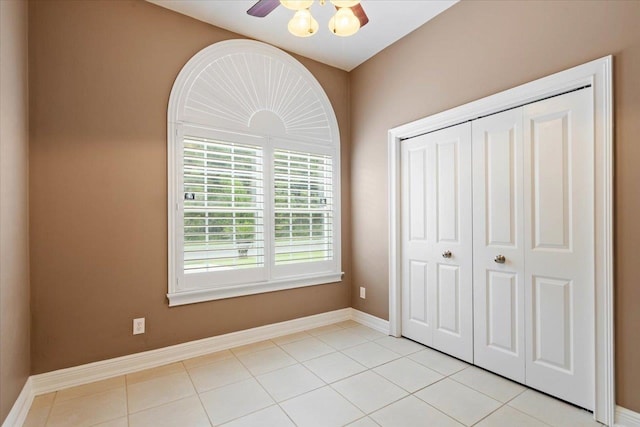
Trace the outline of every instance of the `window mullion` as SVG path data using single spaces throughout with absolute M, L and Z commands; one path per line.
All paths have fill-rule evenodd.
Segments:
M 275 214 L 274 210 L 275 198 L 274 163 L 273 150 L 270 138 L 263 150 L 263 189 L 264 199 L 262 204 L 264 217 L 263 219 L 264 253 L 265 258 L 264 263 L 266 274 L 266 279 L 270 281 L 273 277 L 272 273 L 275 262 Z

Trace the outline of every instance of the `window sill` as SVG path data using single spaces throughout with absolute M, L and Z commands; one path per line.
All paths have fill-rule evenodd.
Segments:
M 199 289 L 195 289 L 179 291 L 167 294 L 170 307 L 209 301 L 264 293 L 289 289 L 341 282 L 344 273 L 333 273 L 306 277 L 298 277 L 275 281 L 236 285 L 217 288 Z

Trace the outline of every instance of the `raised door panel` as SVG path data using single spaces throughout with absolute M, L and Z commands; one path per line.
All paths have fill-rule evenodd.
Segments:
M 533 118 L 531 122 L 532 175 L 531 183 L 533 210 L 532 223 L 533 247 L 537 249 L 567 249 L 570 239 L 569 234 L 571 229 L 570 218 L 571 205 L 570 190 L 570 167 L 568 155 L 571 150 L 571 140 L 569 136 L 569 110 Z
M 442 332 L 449 333 L 459 338 L 461 334 L 460 325 L 460 307 L 461 303 L 460 296 L 460 292 L 459 267 L 439 264 L 438 268 L 437 291 L 437 329 Z
M 518 305 L 519 296 L 518 285 L 518 278 L 516 274 L 496 271 L 487 271 L 486 302 L 486 311 L 487 315 L 486 324 L 487 333 L 486 336 L 486 343 L 482 344 L 492 349 L 517 357 L 520 350 L 518 341 L 520 333 L 518 329 L 518 317 L 523 315 L 520 311 Z
M 433 208 L 432 180 L 433 170 L 433 149 L 424 138 L 418 137 L 403 143 L 401 150 L 402 180 L 401 204 L 402 230 L 402 324 L 403 334 L 426 344 L 432 344 L 432 301 L 433 286 L 432 269 L 433 262 L 429 254 L 434 241 L 432 227 L 428 220 L 433 215 L 429 213 Z
M 474 361 L 478 365 L 520 382 L 524 382 L 525 376 L 524 300 L 523 193 L 522 107 L 476 120 L 473 124 L 473 170 L 474 274 Z M 495 262 L 498 256 L 504 257 L 504 263 Z
M 594 407 L 594 274 L 594 150 L 592 89 L 588 88 L 524 106 L 525 154 L 525 258 L 525 304 L 527 336 L 526 384 L 588 409 Z
M 435 147 L 436 151 L 436 166 L 437 194 L 436 198 L 437 208 L 437 214 L 435 218 L 436 224 L 437 236 L 436 241 L 444 243 L 457 243 L 459 239 L 458 233 L 459 213 L 458 201 L 460 196 L 459 179 L 459 146 L 461 142 L 459 138 L 451 140 L 446 140 L 436 143 Z

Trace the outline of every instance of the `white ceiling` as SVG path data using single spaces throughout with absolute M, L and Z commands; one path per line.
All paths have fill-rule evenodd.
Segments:
M 385 48 L 422 25 L 457 2 L 459 0 L 363 0 L 362 5 L 369 18 L 370 22 L 354 35 L 346 38 L 336 36 L 330 33 L 327 24 L 335 9 L 328 1 L 323 6 L 316 1 L 310 10 L 319 23 L 321 29 L 310 38 L 299 38 L 290 34 L 287 29 L 287 24 L 294 12 L 280 5 L 264 19 L 250 16 L 245 12 L 258 0 L 146 0 L 150 2 L 214 25 L 279 47 L 283 49 L 347 71 L 350 71 Z

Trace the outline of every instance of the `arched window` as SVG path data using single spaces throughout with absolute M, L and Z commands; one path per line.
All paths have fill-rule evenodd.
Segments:
M 183 68 L 175 81 L 169 101 L 168 124 L 169 302 L 171 306 L 312 285 L 341 281 L 340 226 L 340 142 L 336 116 L 326 95 L 311 73 L 290 55 L 270 45 L 250 40 L 232 40 L 214 44 L 197 53 Z

